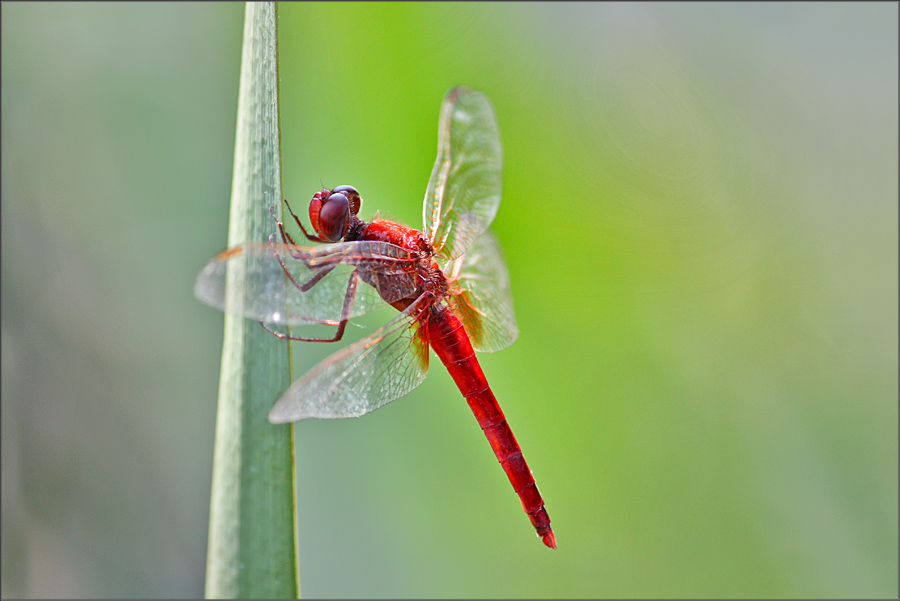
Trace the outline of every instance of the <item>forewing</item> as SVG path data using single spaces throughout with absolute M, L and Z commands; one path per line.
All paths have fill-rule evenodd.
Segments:
M 355 270 L 377 273 L 383 276 L 373 280 L 380 284 L 380 290 L 375 289 L 358 277 L 349 318 L 362 315 L 387 302 L 392 302 L 415 294 L 415 283 L 409 268 L 411 263 L 408 251 L 394 245 L 382 242 L 355 241 L 314 247 L 308 247 L 271 243 L 253 243 L 229 249 L 208 262 L 199 274 L 195 284 L 195 295 L 202 301 L 223 311 L 272 324 L 290 326 L 337 321 L 341 319 L 350 279 Z M 225 284 L 232 278 L 237 280 L 232 288 Z M 311 282 L 307 290 L 302 289 Z
M 518 335 L 510 287 L 509 277 L 499 242 L 493 233 L 488 229 L 473 243 L 462 257 L 448 264 L 447 271 L 451 278 L 455 278 L 461 293 L 449 296 L 448 304 L 461 320 L 475 350 L 482 352 L 494 352 L 505 349 L 513 343 Z
M 418 325 L 411 316 L 411 307 L 399 315 L 381 329 L 328 357 L 294 383 L 276 403 L 268 415 L 271 423 L 285 423 L 307 418 L 345 418 L 361 416 L 409 393 L 423 381 L 428 369 L 429 349 L 427 341 L 418 332 Z
M 426 193 L 423 210 L 423 226 L 438 254 L 446 259 L 456 259 L 493 221 L 500 203 L 502 184 L 502 150 L 497 122 L 492 105 L 485 95 L 471 88 L 457 87 L 448 92 L 442 106 L 439 127 L 438 153 Z

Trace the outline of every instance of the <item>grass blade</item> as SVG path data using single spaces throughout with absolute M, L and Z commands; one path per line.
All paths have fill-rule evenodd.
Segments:
M 207 598 L 297 598 L 300 590 L 297 572 L 292 425 L 272 426 L 265 417 L 274 402 L 291 383 L 290 344 L 271 335 L 253 321 L 226 314 L 218 406 L 212 486 L 206 586 Z M 274 2 L 250 3 L 246 6 L 228 246 L 267 239 L 275 228 L 268 207 L 281 205 L 281 181 L 278 97 L 276 10 Z M 227 286 L 240 286 L 239 277 L 235 277 Z

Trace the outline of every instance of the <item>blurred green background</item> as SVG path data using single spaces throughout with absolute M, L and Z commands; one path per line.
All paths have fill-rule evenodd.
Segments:
M 306 597 L 898 597 L 898 9 L 896 4 L 298 4 L 279 7 L 285 195 L 300 209 L 321 185 L 353 184 L 363 193 L 363 218 L 378 212 L 416 227 L 435 154 L 439 102 L 451 85 L 482 89 L 495 103 L 505 150 L 504 199 L 494 224 L 509 265 L 520 333 L 516 345 L 481 362 L 543 492 L 560 547 L 555 553 L 541 545 L 460 394 L 439 364 L 416 392 L 360 420 L 305 422 L 296 427 L 301 590 Z M 202 596 L 222 316 L 193 299 L 192 282 L 202 264 L 225 246 L 244 6 L 240 4 L 34 4 L 2 3 L 2 596 L 147 597 Z M 294 344 L 295 371 L 301 373 L 335 348 Z

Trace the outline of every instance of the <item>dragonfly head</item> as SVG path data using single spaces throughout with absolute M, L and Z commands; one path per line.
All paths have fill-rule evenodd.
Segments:
M 356 189 L 351 186 L 343 185 L 330 190 L 324 189 L 314 195 L 310 203 L 309 214 L 312 225 L 323 241 L 338 242 L 346 235 L 361 206 L 361 199 Z

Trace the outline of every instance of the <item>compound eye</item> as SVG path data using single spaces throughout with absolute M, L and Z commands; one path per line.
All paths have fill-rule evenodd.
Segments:
M 332 193 L 322 206 L 318 215 L 318 230 L 321 235 L 330 241 L 336 242 L 342 239 L 346 233 L 349 227 L 350 213 L 350 202 L 345 194 L 339 193 Z
M 349 207 L 351 215 L 357 215 L 360 209 L 361 203 L 361 199 L 357 191 L 353 186 L 347 185 L 343 185 L 332 189 L 332 194 L 337 194 L 339 193 L 345 195 L 348 199 L 351 207 Z
M 336 187 L 332 190 L 332 193 L 348 193 L 358 195 L 358 191 L 354 187 L 347 185 L 344 185 Z

